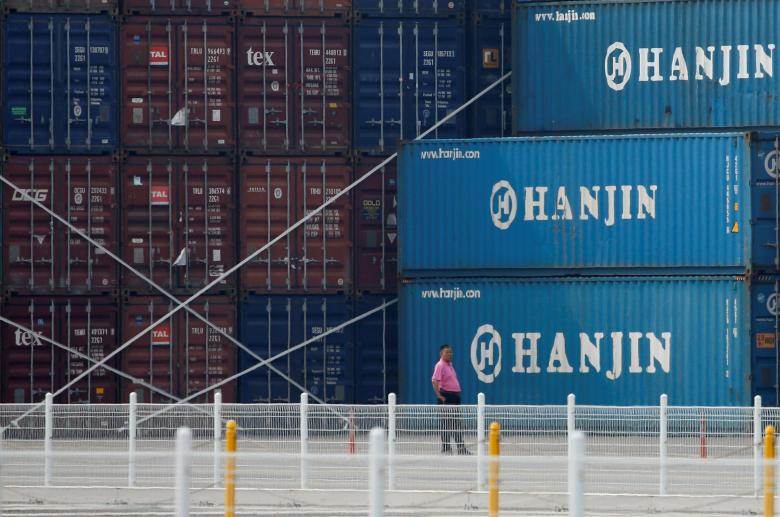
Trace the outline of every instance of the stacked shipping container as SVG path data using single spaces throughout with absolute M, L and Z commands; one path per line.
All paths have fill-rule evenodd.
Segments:
M 267 355 L 268 350 L 283 350 L 395 298 L 398 238 L 395 161 L 387 164 L 349 194 L 212 287 L 187 311 L 181 311 L 142 337 L 134 337 L 180 300 L 193 294 L 380 163 L 404 139 L 415 138 L 505 71 L 508 12 L 501 3 L 423 2 L 275 1 L 9 0 L 3 3 L 2 142 L 6 152 L 1 173 L 20 190 L 2 185 L 2 267 L 3 315 L 35 332 L 2 326 L 2 401 L 38 401 L 46 391 L 57 390 L 88 366 L 83 355 L 97 359 L 134 339 L 109 365 L 143 381 L 140 385 L 102 367 L 62 393 L 58 400 L 102 402 L 125 401 L 132 390 L 144 401 L 165 401 L 165 391 L 179 397 L 190 395 Z M 397 309 L 393 306 L 290 356 L 285 372 L 294 382 L 282 398 L 289 381 L 265 368 L 222 388 L 226 401 L 296 400 L 301 387 L 328 401 L 380 402 L 397 387 Z M 437 136 L 503 135 L 508 129 L 506 89 L 438 129 Z M 295 318 L 289 326 L 267 325 L 272 340 L 263 344 L 252 329 L 285 313 Z M 62 222 L 69 222 L 106 249 L 93 246 Z M 206 326 L 196 314 L 214 320 L 215 328 Z M 73 348 L 69 353 L 45 338 Z M 468 64 L 480 70 L 467 77 Z

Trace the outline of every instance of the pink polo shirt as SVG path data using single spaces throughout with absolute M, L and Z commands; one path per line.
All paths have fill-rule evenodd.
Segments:
M 432 380 L 435 380 L 439 383 L 440 389 L 449 392 L 460 392 L 461 390 L 455 370 L 451 363 L 448 363 L 441 359 L 436 364 L 434 370 Z

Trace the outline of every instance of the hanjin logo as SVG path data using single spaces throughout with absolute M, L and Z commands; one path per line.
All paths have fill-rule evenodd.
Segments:
M 766 304 L 767 309 L 770 314 L 776 317 L 780 311 L 780 307 L 778 307 L 778 299 L 780 296 L 776 293 L 772 293 L 768 298 Z
M 509 228 L 515 219 L 517 210 L 517 197 L 514 190 L 508 181 L 503 180 L 496 183 L 493 187 L 490 202 L 490 207 L 492 219 L 495 226 L 501 230 L 505 230 Z
M 165 46 L 152 46 L 149 51 L 149 64 L 152 66 L 169 66 L 169 57 L 168 48 Z
M 605 58 L 604 69 L 607 82 L 610 88 L 616 91 L 621 91 L 628 82 L 631 76 L 632 68 L 632 62 L 630 54 L 625 46 L 622 42 L 616 42 L 608 47 Z
M 48 189 L 20 189 L 14 191 L 12 197 L 12 201 L 28 201 L 28 198 L 32 198 L 32 200 L 39 202 L 46 202 L 48 195 Z
M 778 174 L 778 150 L 773 150 L 766 154 L 764 165 L 765 165 L 765 172 L 772 178 L 777 180 Z
M 481 382 L 488 383 L 494 382 L 500 373 L 501 369 L 502 349 L 501 337 L 491 324 L 485 324 L 479 327 L 471 343 L 471 361 L 478 378 Z M 488 367 L 492 367 L 492 371 L 487 371 Z
M 262 51 L 254 51 L 252 47 L 250 47 L 247 52 L 247 64 L 250 66 L 259 66 L 274 67 L 273 56 L 274 52 Z

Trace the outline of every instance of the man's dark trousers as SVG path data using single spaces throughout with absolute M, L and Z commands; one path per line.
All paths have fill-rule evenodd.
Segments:
M 462 438 L 461 411 L 457 407 L 442 408 L 440 412 L 440 425 L 442 445 L 442 452 L 451 452 L 450 439 L 451 437 L 454 441 L 460 454 L 466 450 Z M 459 406 L 461 402 L 460 392 L 448 392 L 444 390 L 440 390 L 440 394 L 445 398 L 444 402 L 438 398 L 437 403 L 444 406 Z

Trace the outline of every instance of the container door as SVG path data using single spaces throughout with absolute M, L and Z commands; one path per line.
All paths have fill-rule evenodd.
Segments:
M 161 286 L 168 289 L 173 288 L 173 269 L 178 266 L 177 259 L 181 253 L 176 247 L 176 238 L 174 229 L 179 227 L 178 221 L 174 220 L 176 192 L 173 180 L 178 166 L 169 160 L 157 159 L 132 159 L 125 163 L 123 174 L 123 196 L 124 204 L 122 225 L 125 261 L 137 270 Z M 152 288 L 135 274 L 123 270 L 124 286 L 137 291 L 151 292 Z
M 296 213 L 293 203 L 294 175 L 293 166 L 289 160 L 279 160 L 247 158 L 246 162 L 240 168 L 241 187 L 240 198 L 240 224 L 239 229 L 241 257 L 246 257 L 262 247 L 284 231 L 295 221 Z M 274 290 L 288 290 L 292 288 L 296 278 L 293 260 L 293 234 L 291 233 L 240 269 L 242 289 L 252 292 L 268 292 Z
M 348 327 L 307 345 L 303 350 L 303 361 L 304 385 L 310 393 L 328 403 L 344 404 L 354 402 L 354 369 L 352 339 L 352 332 Z M 307 297 L 302 301 L 303 333 L 299 342 L 304 342 L 346 322 L 351 318 L 351 301 L 341 296 L 330 296 L 326 297 Z
M 780 402 L 780 366 L 777 346 L 780 341 L 780 284 L 776 278 L 764 277 L 754 282 L 752 292 L 752 311 L 753 315 L 752 330 L 752 372 L 753 394 L 762 396 L 762 405 L 769 406 L 777 406 Z
M 498 19 L 479 17 L 474 20 L 471 29 L 471 88 L 469 99 L 499 79 L 511 68 L 510 59 L 510 20 L 508 16 Z M 511 80 L 507 79 L 501 84 L 493 88 L 471 106 L 470 111 L 472 137 L 502 137 L 511 136 Z
M 239 28 L 239 87 L 238 91 L 239 105 L 239 126 L 241 147 L 250 150 L 275 151 L 284 152 L 289 151 L 292 145 L 291 138 L 290 114 L 293 108 L 293 93 L 291 85 L 293 69 L 290 64 L 291 57 L 288 51 L 294 38 L 287 23 L 262 21 L 256 24 L 246 23 Z
M 780 198 L 780 166 L 777 161 L 780 154 L 780 136 L 774 133 L 760 134 L 751 142 L 752 152 L 751 166 L 752 170 L 751 185 L 751 209 L 753 237 L 752 263 L 754 270 L 774 274 L 780 273 L 780 248 L 778 244 L 780 240 L 780 206 L 778 202 Z
M 355 349 L 355 404 L 382 404 L 387 402 L 387 394 L 398 393 L 398 360 L 397 303 L 355 323 L 352 329 Z M 392 300 L 394 296 L 367 295 L 358 299 L 355 304 L 355 316 L 359 316 Z

